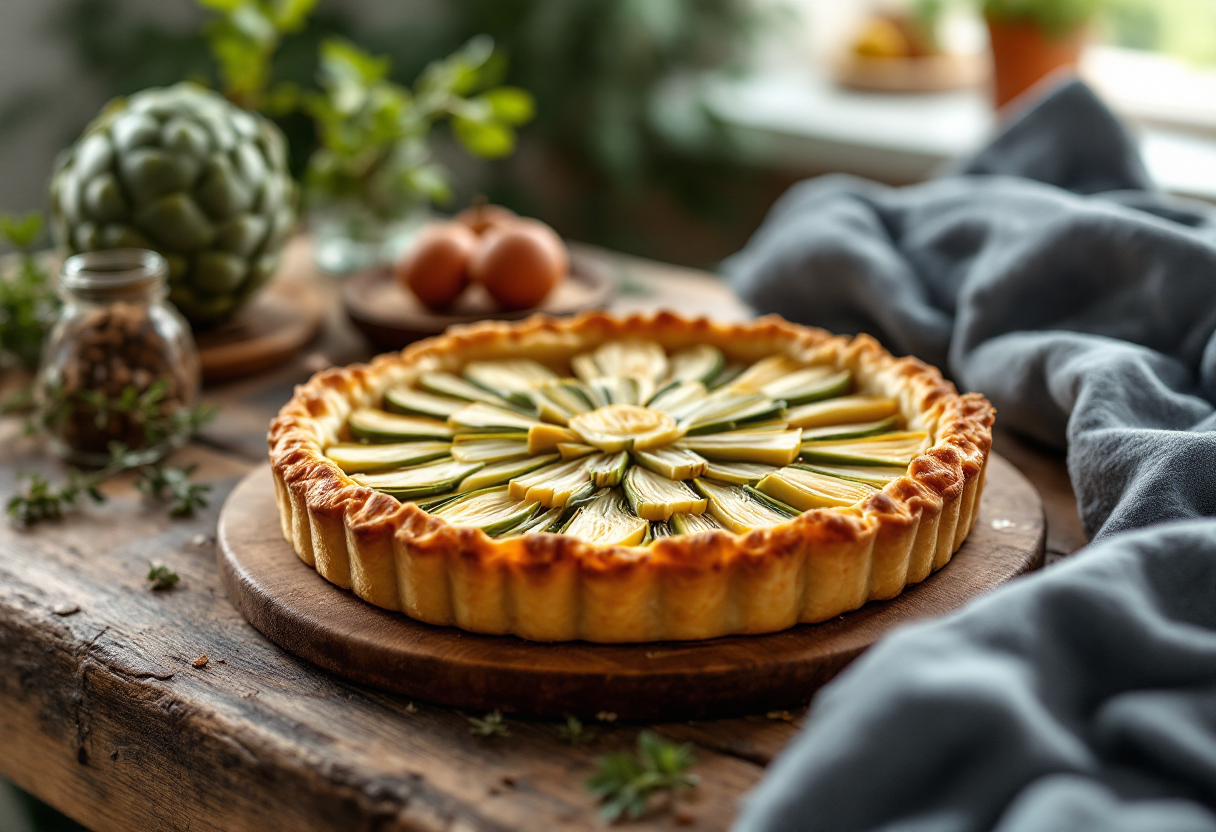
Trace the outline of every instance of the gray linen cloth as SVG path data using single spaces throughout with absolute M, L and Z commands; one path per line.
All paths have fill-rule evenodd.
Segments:
M 870 651 L 816 697 L 805 727 L 745 803 L 737 832 L 886 830 L 1048 832 L 1055 830 L 1216 830 L 1216 519 L 1216 482 L 1216 215 L 1208 207 L 1155 192 L 1126 130 L 1086 86 L 1073 80 L 1052 90 L 966 165 L 934 182 L 898 189 L 836 175 L 801 183 L 783 196 L 747 247 L 724 265 L 735 286 L 757 309 L 840 332 L 871 332 L 896 353 L 913 353 L 948 370 L 961 388 L 983 392 L 997 405 L 998 424 L 1067 451 L 1069 470 L 1091 545 L 1069 561 L 996 591 L 953 616 L 902 630 Z

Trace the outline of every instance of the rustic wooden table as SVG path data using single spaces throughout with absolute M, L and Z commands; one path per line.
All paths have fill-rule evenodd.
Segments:
M 147 504 L 126 479 L 107 484 L 108 503 L 30 530 L 0 527 L 0 774 L 97 832 L 141 830 L 524 830 L 595 829 L 595 804 L 582 785 L 600 754 L 632 746 L 640 725 L 597 724 L 598 742 L 576 749 L 561 741 L 554 723 L 509 720 L 511 736 L 488 739 L 472 736 L 467 714 L 347 683 L 287 654 L 263 639 L 229 604 L 217 575 L 214 545 L 218 508 L 240 478 L 265 458 L 265 426 L 296 385 L 318 368 L 367 358 L 367 349 L 336 305 L 337 282 L 312 276 L 306 242 L 291 248 L 289 273 L 318 283 L 332 303 L 321 340 L 280 370 L 206 391 L 221 415 L 174 461 L 199 464 L 197 477 L 213 486 L 210 507 L 191 520 L 170 520 L 161 507 Z M 701 785 L 681 816 L 661 815 L 637 824 L 637 828 L 669 828 L 679 821 L 707 830 L 727 829 L 741 799 L 797 730 L 799 713 L 787 719 L 757 717 L 653 726 L 662 736 L 693 743 Z M 622 284 L 614 308 L 622 311 L 660 307 L 732 318 L 750 314 L 723 285 L 709 275 L 618 256 L 601 255 Z M 1048 520 L 1048 559 L 1067 554 L 1085 543 L 1062 458 L 1001 434 L 996 448 L 1025 472 L 1043 494 Z M 0 423 L 0 495 L 12 491 L 19 471 L 63 474 L 11 420 Z M 144 579 L 150 560 L 164 561 L 183 578 L 172 592 L 150 592 Z

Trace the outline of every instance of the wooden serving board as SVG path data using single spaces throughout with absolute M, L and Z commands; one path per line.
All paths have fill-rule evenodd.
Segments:
M 486 636 L 425 624 L 373 606 L 332 585 L 299 560 L 281 534 L 269 466 L 263 466 L 247 476 L 229 497 L 220 516 L 218 556 L 220 573 L 232 602 L 251 624 L 284 649 L 344 677 L 425 700 L 471 709 L 553 717 L 611 712 L 624 719 L 677 720 L 761 712 L 799 705 L 879 638 L 899 625 L 948 613 L 997 586 L 1040 566 L 1046 538 L 1042 504 L 1033 486 L 1006 460 L 991 456 L 979 518 L 969 538 L 946 567 L 891 601 L 869 603 L 859 610 L 821 624 L 803 625 L 773 635 L 728 637 L 704 641 L 617 645 L 576 642 L 541 644 L 507 636 Z
M 348 278 L 342 286 L 343 304 L 351 321 L 380 350 L 397 350 L 414 341 L 442 333 L 448 326 L 489 319 L 510 320 L 521 319 L 537 313 L 559 316 L 605 307 L 611 299 L 614 288 L 614 279 L 601 263 L 581 252 L 579 248 L 571 248 L 571 272 L 537 308 L 511 312 L 503 311 L 480 285 L 470 285 L 450 309 L 442 313 L 429 310 L 410 293 L 399 285 L 390 269 L 384 268 L 364 272 Z

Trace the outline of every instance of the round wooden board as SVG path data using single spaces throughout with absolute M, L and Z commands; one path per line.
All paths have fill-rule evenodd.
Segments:
M 1045 538 L 1042 504 L 1033 486 L 1010 464 L 995 454 L 990 460 L 980 516 L 970 536 L 949 565 L 893 600 L 873 603 L 826 623 L 799 626 L 773 635 L 729 637 L 697 642 L 669 642 L 633 645 L 603 645 L 580 642 L 542 644 L 511 637 L 484 636 L 428 625 L 370 605 L 327 582 L 299 560 L 282 536 L 268 465 L 249 474 L 229 496 L 220 517 L 218 557 L 222 579 L 235 606 L 256 628 L 284 649 L 346 678 L 426 700 L 470 709 L 555 717 L 613 712 L 623 719 L 676 720 L 751 713 L 799 705 L 877 639 L 901 624 L 942 615 L 1042 563 Z
M 391 270 L 384 268 L 361 273 L 347 279 L 342 287 L 343 304 L 350 319 L 377 348 L 385 350 L 399 349 L 417 340 L 442 333 L 448 326 L 490 319 L 511 320 L 524 318 L 537 313 L 562 316 L 606 306 L 613 294 L 615 280 L 602 266 L 574 249 L 571 253 L 571 273 L 538 307 L 515 312 L 505 312 L 499 308 L 481 286 L 474 285 L 465 290 L 448 313 L 437 313 L 429 310 L 396 282 Z
M 196 332 L 195 337 L 200 355 L 203 381 L 211 383 L 245 377 L 274 367 L 288 360 L 317 334 L 323 319 L 324 305 L 317 289 L 307 282 L 277 278 L 263 289 L 232 319 L 212 329 Z

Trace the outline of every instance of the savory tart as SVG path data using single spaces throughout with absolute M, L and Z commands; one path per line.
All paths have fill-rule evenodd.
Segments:
M 368 602 L 434 624 L 545 641 L 639 642 L 767 632 L 828 619 L 877 599 L 890 599 L 948 562 L 975 522 L 991 440 L 992 408 L 981 395 L 962 395 L 934 369 L 913 358 L 895 359 L 868 336 L 842 337 L 768 317 L 739 325 L 659 314 L 624 317 L 593 313 L 570 319 L 532 318 L 516 324 L 487 322 L 461 327 L 369 363 L 321 372 L 298 390 L 269 428 L 270 455 L 284 534 L 305 564 Z

